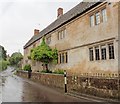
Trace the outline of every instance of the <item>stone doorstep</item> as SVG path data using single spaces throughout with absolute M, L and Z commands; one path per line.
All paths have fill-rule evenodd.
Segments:
M 71 92 L 65 93 L 67 94 L 71 96 L 72 96 L 85 99 L 90 100 L 94 102 L 110 102 L 117 103 L 115 102 L 119 103 L 120 101 L 116 99 L 116 100 L 104 98 L 99 97 L 91 95 L 84 94 L 82 93 L 78 93 L 74 91 L 69 91 Z

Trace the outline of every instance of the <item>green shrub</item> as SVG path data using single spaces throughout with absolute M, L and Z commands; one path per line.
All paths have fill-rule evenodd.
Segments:
M 59 69 L 57 70 L 56 70 L 53 72 L 49 70 L 42 70 L 41 73 L 49 73 L 60 74 L 64 74 L 64 70 L 60 69 Z
M 41 73 L 52 73 L 52 71 L 48 70 L 42 70 Z
M 30 64 L 26 64 L 23 69 L 24 71 L 28 71 L 31 70 L 31 65 Z
M 64 74 L 64 70 L 60 69 L 56 70 L 52 73 L 57 74 Z
M 7 67 L 9 64 L 9 62 L 4 60 L 1 60 L 0 63 L 0 71 L 7 69 Z

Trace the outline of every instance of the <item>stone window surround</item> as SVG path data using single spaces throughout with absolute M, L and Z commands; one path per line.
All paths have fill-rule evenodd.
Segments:
M 58 40 L 61 40 L 65 38 L 66 36 L 66 28 L 65 27 L 60 29 L 59 29 L 57 34 Z
M 106 8 L 103 8 L 101 11 L 102 18 L 102 22 L 106 22 L 107 20 L 107 12 Z
M 88 47 L 88 52 L 89 54 L 89 49 L 92 48 L 93 48 L 93 59 L 94 60 L 90 61 L 90 53 L 89 56 L 89 60 L 90 62 L 97 61 L 102 61 L 111 60 L 115 60 L 115 45 L 114 40 L 111 40 L 111 41 L 100 43 L 89 46 Z M 110 59 L 109 56 L 109 44 L 113 44 L 114 50 L 114 59 Z M 103 60 L 101 54 L 101 50 L 102 48 L 101 47 L 105 45 L 106 47 L 106 59 Z M 95 55 L 95 47 L 99 47 L 99 50 L 100 60 L 96 60 Z
M 66 51 L 64 52 L 59 52 L 58 55 L 58 64 L 64 64 L 68 63 L 68 52 Z M 63 57 L 63 55 L 64 55 L 64 56 Z M 63 60 L 63 58 L 64 58 L 64 59 Z M 67 58 L 67 59 L 66 60 L 66 58 Z
M 89 24 L 90 22 L 90 27 L 92 27 L 93 27 L 98 25 L 104 22 L 105 22 L 107 21 L 103 21 L 102 11 L 105 10 L 106 10 L 106 15 L 107 17 L 106 16 L 106 20 L 108 16 L 107 16 L 107 9 L 106 5 L 102 7 L 97 10 L 94 11 L 87 15 L 89 15 L 89 22 L 90 20 Z M 100 23 L 96 24 L 96 13 L 100 12 L 98 13 L 100 13 Z M 91 16 L 94 16 L 94 25 L 92 26 L 91 25 Z
M 49 44 L 51 43 L 51 34 L 50 34 L 46 36 L 46 43 Z

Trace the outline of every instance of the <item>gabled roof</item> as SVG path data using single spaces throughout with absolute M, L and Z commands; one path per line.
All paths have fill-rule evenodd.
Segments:
M 53 31 L 63 25 L 67 23 L 77 17 L 89 10 L 95 6 L 99 4 L 104 1 L 106 0 L 101 0 L 98 2 L 82 2 L 80 3 L 69 11 L 63 15 L 58 18 L 47 27 L 41 31 L 38 35 L 35 35 L 25 44 L 24 49 L 31 45 L 33 43 L 38 40 L 45 35 Z

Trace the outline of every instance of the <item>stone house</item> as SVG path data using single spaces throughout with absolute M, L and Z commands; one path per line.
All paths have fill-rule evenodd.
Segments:
M 56 20 L 47 27 L 44 30 L 40 31 L 36 29 L 34 31 L 34 36 L 25 44 L 24 49 L 24 65 L 29 62 L 32 66 L 32 70 L 35 71 L 42 70 L 42 63 L 38 62 L 30 62 L 32 61 L 27 58 L 30 54 L 30 50 L 34 47 L 38 46 L 42 40 L 42 37 L 45 36 L 45 39 L 48 45 L 52 48 L 57 48 L 59 52 L 58 55 L 58 64 L 49 64 L 50 71 L 51 70 L 62 69 L 67 71 L 70 74 L 88 75 L 101 76 L 108 75 L 113 75 L 117 76 L 118 74 L 118 12 L 119 2 L 107 2 L 106 0 L 102 0 L 102 2 L 82 2 L 67 12 L 67 13 L 63 14 L 63 10 L 62 8 L 58 8 L 58 12 L 57 13 L 58 15 Z

